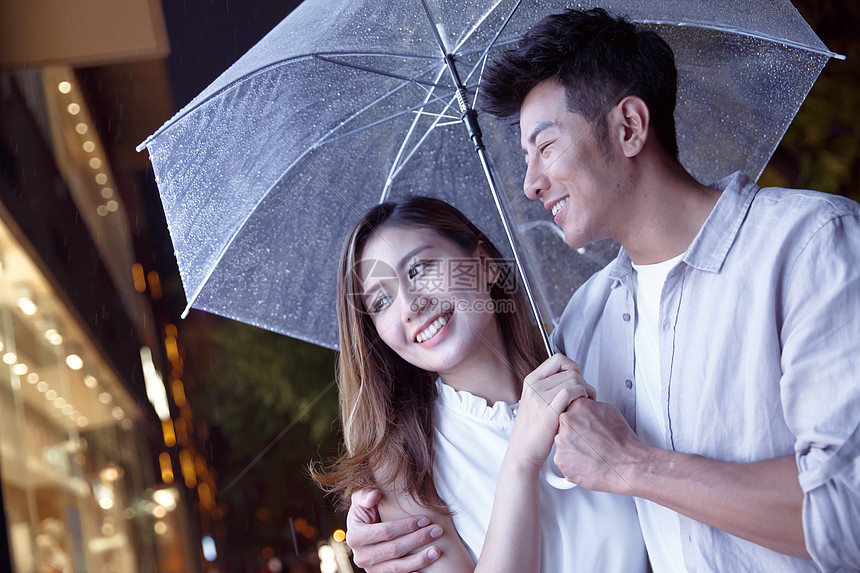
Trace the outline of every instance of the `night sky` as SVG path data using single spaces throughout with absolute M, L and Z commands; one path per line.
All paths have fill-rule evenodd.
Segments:
M 171 50 L 167 62 L 176 110 L 180 109 L 247 51 L 296 7 L 300 2 L 296 0 L 255 0 L 249 1 L 227 0 L 170 0 L 162 3 Z

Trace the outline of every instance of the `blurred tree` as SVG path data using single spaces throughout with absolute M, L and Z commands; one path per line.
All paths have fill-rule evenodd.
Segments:
M 337 394 L 335 379 L 335 353 L 323 348 L 236 322 L 219 320 L 211 333 L 213 347 L 208 378 L 210 420 L 221 446 L 211 453 L 219 473 L 218 500 L 225 505 L 225 525 L 230 539 L 236 540 L 235 552 L 243 561 L 234 565 L 238 570 L 274 550 L 274 555 L 297 554 L 315 547 L 317 540 L 328 536 L 334 528 L 331 513 L 322 493 L 308 477 L 306 467 L 311 460 L 333 455 L 336 450 Z
M 860 3 L 831 0 L 793 0 L 796 7 L 831 50 L 846 56 L 846 61 L 830 60 L 811 91 L 759 181 L 762 186 L 770 185 L 814 189 L 860 199 L 860 108 L 857 95 L 860 90 L 860 42 L 855 31 L 860 19 Z

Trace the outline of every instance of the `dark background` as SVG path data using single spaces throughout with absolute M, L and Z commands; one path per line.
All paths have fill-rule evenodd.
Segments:
M 194 311 L 185 322 L 178 319 L 185 302 L 152 173 L 145 160 L 129 159 L 128 141 L 140 142 L 161 124 L 135 121 L 136 110 L 125 106 L 114 95 L 127 89 L 144 98 L 153 89 L 142 66 L 127 64 L 78 70 L 102 138 L 108 149 L 124 183 L 120 190 L 127 205 L 133 206 L 129 221 L 142 264 L 159 271 L 166 291 L 158 309 L 164 320 L 178 323 L 195 383 L 189 385 L 189 399 L 211 428 L 207 452 L 219 476 L 218 502 L 224 513 L 220 523 L 221 557 L 225 571 L 258 571 L 267 556 L 278 555 L 297 571 L 312 564 L 317 541 L 328 536 L 339 521 L 306 473 L 307 462 L 335 453 L 336 399 L 333 353 L 277 335 Z M 847 61 L 830 60 L 761 179 L 760 184 L 820 189 L 858 199 L 860 178 L 860 101 L 860 46 L 856 32 L 860 23 L 860 3 L 831 0 L 794 0 L 795 5 L 831 50 L 848 56 Z M 158 121 L 166 121 L 253 45 L 296 6 L 298 2 L 206 0 L 166 0 L 162 2 L 172 52 L 166 61 L 172 110 L 164 110 Z M 274 443 L 262 458 L 257 456 Z

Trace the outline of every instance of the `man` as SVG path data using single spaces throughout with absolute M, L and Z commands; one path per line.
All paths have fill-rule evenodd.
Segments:
M 582 365 L 584 377 L 598 387 L 598 401 L 577 400 L 562 416 L 555 460 L 570 481 L 586 488 L 634 496 L 654 571 L 803 571 L 860 569 L 860 310 L 860 206 L 849 200 L 808 191 L 761 189 L 739 172 L 708 188 L 695 181 L 678 163 L 673 116 L 677 76 L 670 48 L 656 36 L 598 10 L 570 12 L 546 18 L 485 74 L 486 110 L 504 117 L 518 112 L 526 162 L 525 194 L 548 209 L 573 249 L 610 236 L 623 245 L 617 258 L 573 295 L 552 338 L 557 348 Z M 396 557 L 431 541 L 432 524 L 420 529 L 418 521 L 360 527 L 352 514 L 351 543 L 370 566 L 378 562 L 391 571 L 418 569 L 434 554 L 432 545 L 401 561 L 373 560 L 372 550 Z M 410 536 L 387 542 L 396 527 L 410 529 Z M 368 531 L 376 531 L 382 544 L 369 543 Z

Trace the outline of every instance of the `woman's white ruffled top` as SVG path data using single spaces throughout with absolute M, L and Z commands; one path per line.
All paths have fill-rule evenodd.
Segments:
M 438 397 L 435 408 L 435 449 L 434 478 L 438 492 L 454 513 L 454 523 L 475 560 L 480 553 L 489 523 L 496 483 L 518 406 L 499 402 L 489 406 L 484 399 L 463 391 L 458 391 L 437 379 Z M 631 498 L 589 491 L 579 487 L 564 490 L 557 489 L 541 478 L 540 488 L 542 556 L 541 572 L 546 573 L 573 572 L 627 572 L 647 571 L 645 551 L 634 504 Z

